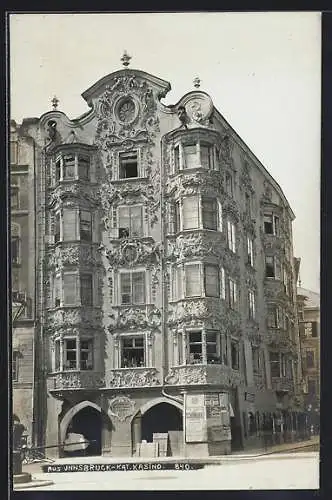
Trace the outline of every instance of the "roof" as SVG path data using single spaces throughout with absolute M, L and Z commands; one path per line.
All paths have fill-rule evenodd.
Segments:
M 317 293 L 310 290 L 299 287 L 297 289 L 297 294 L 300 295 L 304 296 L 306 298 L 305 307 L 314 308 L 319 308 L 320 306 L 320 294 Z

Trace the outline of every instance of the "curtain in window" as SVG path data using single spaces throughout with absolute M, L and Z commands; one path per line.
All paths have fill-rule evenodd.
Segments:
M 199 264 L 191 264 L 185 266 L 185 274 L 186 292 L 186 296 L 200 296 L 201 294 L 200 271 Z
M 199 210 L 198 197 L 188 197 L 183 199 L 183 229 L 199 228 Z

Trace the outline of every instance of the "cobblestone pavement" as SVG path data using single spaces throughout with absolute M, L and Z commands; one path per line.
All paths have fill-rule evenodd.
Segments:
M 226 490 L 249 489 L 319 489 L 319 453 L 312 452 L 310 453 L 300 453 L 296 455 L 282 454 L 275 457 L 268 456 L 257 459 L 252 458 L 248 459 L 239 456 L 233 459 L 229 459 L 218 465 L 209 465 L 202 469 L 193 471 L 159 470 L 154 471 L 108 472 L 33 473 L 34 479 L 50 479 L 54 481 L 54 485 L 38 488 L 38 490 L 152 490 Z M 108 463 L 100 457 L 98 461 L 91 458 L 91 463 Z M 76 463 L 90 463 L 86 460 L 75 460 Z

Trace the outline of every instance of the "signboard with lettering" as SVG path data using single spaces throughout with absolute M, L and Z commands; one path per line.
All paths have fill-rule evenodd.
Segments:
M 135 402 L 129 398 L 125 396 L 118 396 L 111 400 L 109 404 L 109 411 L 112 416 L 114 416 L 123 422 L 130 416 L 134 413 L 135 407 Z
M 206 416 L 204 395 L 201 394 L 189 395 L 187 393 L 185 406 L 186 442 L 207 442 L 207 433 Z

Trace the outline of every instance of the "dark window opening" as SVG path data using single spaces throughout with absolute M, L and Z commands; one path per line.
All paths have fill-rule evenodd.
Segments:
M 90 178 L 90 158 L 87 156 L 78 156 L 78 168 L 79 178 L 82 180 L 89 180 Z
M 232 369 L 237 370 L 239 370 L 239 347 L 238 342 L 231 341 L 231 361 Z
M 275 352 L 270 352 L 270 361 L 271 377 L 273 378 L 277 377 L 276 378 L 280 377 L 280 357 L 279 353 Z
M 66 179 L 71 179 L 75 178 L 75 156 L 71 155 L 65 155 L 63 158 L 63 178 Z
M 86 275 L 82 275 L 80 281 L 81 279 L 81 304 L 83 305 L 92 306 L 93 304 L 93 291 L 92 276 L 88 274 Z
M 59 242 L 60 240 L 60 213 L 57 213 L 55 216 L 55 236 L 54 234 L 55 239 L 55 243 Z
M 216 200 L 212 199 L 204 198 L 202 198 L 202 206 L 203 218 L 202 216 L 203 222 L 203 228 L 213 230 L 217 230 L 218 226 L 218 208 Z
M 80 240 L 85 241 L 91 241 L 92 239 L 92 217 L 90 212 L 86 211 L 81 211 L 80 214 Z
M 274 258 L 272 257 L 266 257 L 265 264 L 265 274 L 267 278 L 273 278 L 275 277 L 275 273 Z
M 19 264 L 19 260 L 20 256 L 19 253 L 20 241 L 18 237 L 15 237 L 11 239 L 11 260 L 13 264 Z
M 64 369 L 67 370 L 76 370 L 77 368 L 77 346 L 76 339 L 72 339 L 74 340 L 65 340 L 64 345 Z
M 59 158 L 56 162 L 55 166 L 55 170 L 56 182 L 58 182 L 60 181 L 61 173 L 61 161 Z
M 120 153 L 119 158 L 119 178 L 122 179 L 130 178 L 134 178 L 138 177 L 138 161 L 137 152 L 135 153 Z
M 121 343 L 121 367 L 124 368 L 138 367 L 145 366 L 145 357 L 144 340 L 143 335 L 139 337 L 123 337 Z
M 200 331 L 192 331 L 194 332 L 189 332 L 189 364 L 199 364 L 203 363 L 203 359 L 202 338 L 202 332 Z
M 80 345 L 80 369 L 83 370 L 93 370 L 93 339 L 89 339 L 87 340 L 81 340 Z

